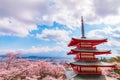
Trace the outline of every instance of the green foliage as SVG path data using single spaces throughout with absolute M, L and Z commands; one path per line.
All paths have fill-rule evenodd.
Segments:
M 118 57 L 113 57 L 108 60 L 108 62 L 116 62 L 120 63 L 120 56 L 116 56 Z
M 101 58 L 100 61 L 105 62 L 109 61 L 104 57 L 105 58 Z
M 118 57 L 111 57 L 110 59 L 106 59 L 105 57 L 100 59 L 100 61 L 107 62 L 116 62 L 120 63 L 120 56 L 116 56 Z
M 115 73 L 120 74 L 120 68 L 115 68 L 114 71 Z

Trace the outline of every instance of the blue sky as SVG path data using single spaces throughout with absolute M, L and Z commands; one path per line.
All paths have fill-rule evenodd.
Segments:
M 67 57 L 66 53 L 71 49 L 67 47 L 67 45 L 70 41 L 72 37 L 80 38 L 81 34 L 81 16 L 84 16 L 85 34 L 87 38 L 108 38 L 108 43 L 102 44 L 98 47 L 101 49 L 108 49 L 112 50 L 112 54 L 109 56 L 115 56 L 119 55 L 120 45 L 120 5 L 119 0 L 103 0 L 105 1 L 97 0 L 18 0 L 20 1 L 12 0 L 3 0 L 5 1 L 0 1 L 0 55 L 4 54 L 8 52 L 20 52 L 21 54 L 28 55 L 49 56 L 56 56 Z

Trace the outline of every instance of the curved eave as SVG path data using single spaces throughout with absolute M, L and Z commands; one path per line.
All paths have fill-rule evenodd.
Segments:
M 95 50 L 97 51 L 91 50 L 87 51 L 89 50 L 85 50 L 81 51 L 83 50 L 79 51 L 71 50 L 71 51 L 66 54 L 69 55 L 75 55 L 81 52 L 83 52 L 92 53 L 96 55 L 105 54 L 111 54 L 111 50 L 107 50 L 99 51 Z
M 92 45 L 96 45 L 102 43 L 107 42 L 107 39 L 85 39 L 87 38 L 83 39 L 80 39 L 72 38 L 71 42 L 68 44 L 68 47 L 72 46 L 76 46 L 78 43 L 83 42 L 90 42 L 94 44 Z
M 102 62 L 96 63 L 92 62 L 94 63 L 85 63 L 73 62 L 74 63 L 70 63 L 70 65 L 77 66 L 85 66 L 98 67 L 115 67 L 116 65 L 117 64 L 113 64 Z

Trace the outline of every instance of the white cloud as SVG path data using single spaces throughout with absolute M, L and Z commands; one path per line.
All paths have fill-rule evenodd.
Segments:
M 118 47 L 120 47 L 120 40 L 119 42 L 120 38 L 119 40 L 120 34 L 120 30 L 119 26 L 117 26 L 113 28 L 109 26 L 102 29 L 98 29 L 94 30 L 88 32 L 87 35 L 88 36 L 91 38 L 108 38 L 108 42 L 107 45 L 113 47 L 113 46 Z M 118 38 L 118 39 L 117 40 L 117 38 Z
M 10 49 L 12 50 L 6 49 L 4 50 L 0 50 L 0 54 L 4 54 L 10 52 L 16 52 L 16 50 Z
M 93 30 L 88 32 L 87 35 L 89 38 L 104 38 L 104 35 L 100 35 L 105 32 L 102 30 L 96 29 L 98 30 Z
M 18 52 L 20 52 L 24 54 L 25 53 L 45 53 L 54 51 L 55 53 L 55 51 L 59 52 L 60 51 L 64 51 L 64 48 L 63 48 L 59 46 L 51 47 L 45 46 L 47 47 L 37 47 L 33 46 L 29 49 L 19 49 Z
M 111 38 L 108 43 L 108 46 L 112 46 L 113 48 L 113 46 L 118 47 L 120 47 L 120 41 L 115 39 Z
M 71 39 L 69 37 L 69 33 L 71 32 L 64 30 L 53 29 L 55 30 L 44 29 L 41 34 L 37 34 L 36 37 L 40 39 L 49 40 L 64 40 L 62 41 L 66 40 L 64 41 Z
M 94 0 L 94 7 L 96 15 L 104 17 L 111 15 L 117 15 L 118 13 L 118 8 L 120 7 L 119 2 L 119 0 L 114 0 L 116 1 L 110 0 L 103 0 L 105 1 L 98 0 Z
M 80 19 L 82 15 L 85 17 L 85 22 L 89 24 L 99 24 L 103 23 L 106 24 L 110 24 L 115 25 L 120 24 L 119 20 L 120 14 L 120 9 L 119 0 L 114 0 L 116 1 L 110 0 L 103 0 L 105 1 L 97 0 L 18 0 L 20 1 L 12 0 L 3 0 L 5 1 L 0 0 L 0 13 L 1 11 L 0 18 L 0 29 L 1 27 L 0 35 L 12 35 L 21 36 L 25 36 L 29 35 L 29 32 L 37 29 L 37 24 L 44 25 L 42 24 L 48 25 L 52 25 L 54 21 L 58 22 L 58 23 L 66 25 L 68 28 L 73 29 L 79 27 L 80 27 L 81 24 Z M 10 21 L 13 24 L 11 25 L 10 26 Z M 6 20 L 7 19 L 9 20 Z M 18 29 L 20 30 L 17 30 Z
M 37 28 L 37 26 L 33 24 L 29 24 L 21 22 L 18 21 L 13 18 L 5 18 L 1 20 L 0 21 L 0 35 L 7 35 L 18 36 L 23 37 L 29 35 L 29 32 L 33 31 L 31 30 L 36 30 Z
M 36 54 L 43 53 L 57 52 L 62 52 L 66 50 L 64 48 L 60 46 L 48 47 L 49 46 L 43 47 L 38 47 L 32 46 L 31 48 L 27 49 L 23 49 L 9 50 L 0 50 L 0 54 L 4 54 L 8 52 L 18 52 L 22 54 Z M 55 53 L 51 53 L 53 54 Z
M 84 19 L 85 23 L 90 24 L 98 24 L 113 25 L 117 27 L 111 27 L 111 26 L 101 29 L 94 30 L 89 32 L 88 35 L 89 36 L 92 38 L 104 38 L 108 37 L 109 39 L 109 41 L 107 45 L 111 46 L 115 46 L 120 47 L 120 43 L 119 40 L 115 39 L 120 37 L 120 29 L 118 25 L 120 24 L 120 7 L 119 0 L 114 0 L 116 1 L 110 0 L 103 0 L 105 1 L 97 0 L 0 0 L 0 36 L 2 35 L 6 35 L 24 37 L 30 35 L 30 32 L 34 30 L 37 30 L 37 25 L 53 25 L 53 22 L 57 22 L 57 23 L 65 25 L 70 29 L 74 29 L 80 27 L 81 23 L 81 19 L 80 21 L 81 16 L 84 16 Z M 55 50 L 63 50 L 63 48 L 66 48 L 65 45 L 66 45 L 64 41 L 70 40 L 69 35 L 71 33 L 65 30 L 54 29 L 52 30 L 44 29 L 41 34 L 37 34 L 36 37 L 41 39 L 48 40 L 57 40 L 62 41 L 64 42 L 59 42 L 56 44 L 62 44 L 64 45 L 60 45 L 57 47 L 49 48 L 51 47 L 42 47 L 44 48 L 33 47 L 29 49 L 25 50 L 25 49 L 14 50 L 9 50 L 11 51 L 19 51 L 28 53 L 29 52 L 33 53 L 35 52 L 36 53 Z M 5 52 L 10 51 L 8 50 L 2 50 L 1 52 Z M 60 46 L 64 47 L 62 48 Z
M 117 53 L 113 53 L 111 54 L 110 54 L 98 55 L 100 57 L 106 57 L 107 58 L 119 56 L 119 54 Z

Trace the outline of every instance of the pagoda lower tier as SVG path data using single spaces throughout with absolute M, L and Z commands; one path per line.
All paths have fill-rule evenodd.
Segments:
M 101 74 L 101 67 L 110 67 L 114 68 L 116 66 L 113 64 L 108 63 L 97 61 L 77 61 L 75 62 L 71 62 L 70 64 L 74 71 L 79 74 Z

